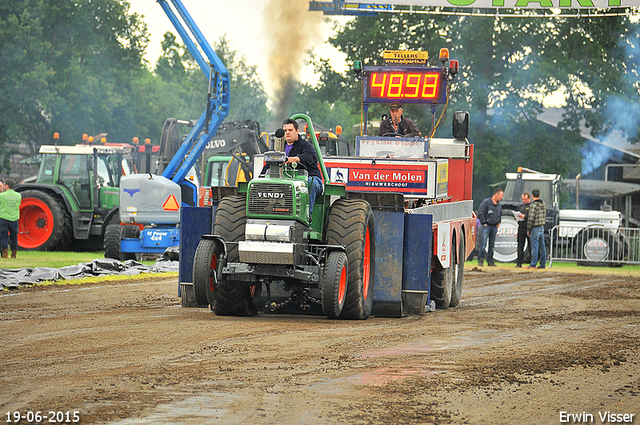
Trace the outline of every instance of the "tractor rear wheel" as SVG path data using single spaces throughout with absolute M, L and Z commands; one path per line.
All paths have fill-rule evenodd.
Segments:
M 217 283 L 217 271 L 219 258 L 222 253 L 220 246 L 216 241 L 209 239 L 202 239 L 198 245 L 194 256 L 193 269 L 193 284 L 194 292 L 197 304 L 202 305 L 208 305 L 214 303 L 214 294 Z
M 22 199 L 20 210 L 18 243 L 20 250 L 39 250 L 46 251 L 66 249 L 72 238 L 71 219 L 64 205 L 48 193 L 36 190 L 28 190 L 21 193 Z
M 347 289 L 347 276 L 348 278 L 347 256 L 344 252 L 338 251 L 333 251 L 328 256 L 326 265 L 321 293 L 321 300 L 323 313 L 328 317 L 333 319 L 338 317 L 343 310 Z
M 450 307 L 456 307 L 459 303 L 461 296 L 464 278 L 465 247 L 465 240 L 464 236 L 460 236 L 460 241 L 459 248 L 455 257 L 455 267 L 454 278 L 452 288 L 452 293 L 451 298 Z
M 327 245 L 344 245 L 347 255 L 347 266 L 348 274 L 345 303 L 339 318 L 363 320 L 370 316 L 373 303 L 373 293 L 374 281 L 373 277 L 375 252 L 373 216 L 370 204 L 365 201 L 356 199 L 338 199 L 332 205 L 328 219 L 326 235 Z
M 245 316 L 255 315 L 256 307 L 252 300 L 252 295 L 258 293 L 255 287 L 249 287 L 242 283 L 234 282 L 227 279 L 220 279 L 218 285 L 213 293 L 213 300 L 212 309 L 216 315 Z M 216 211 L 213 229 L 213 234 L 221 236 L 225 242 L 237 242 L 244 239 L 246 219 L 246 198 L 242 196 L 229 196 L 222 199 Z M 237 243 L 230 243 L 228 247 L 227 262 L 237 262 L 239 258 Z
M 455 278 L 454 254 L 455 250 L 455 241 L 452 241 L 451 246 L 451 263 L 450 267 L 444 268 L 441 269 L 432 273 L 431 278 L 431 297 L 435 302 L 437 308 L 446 309 L 450 307 L 452 299 L 453 285 Z

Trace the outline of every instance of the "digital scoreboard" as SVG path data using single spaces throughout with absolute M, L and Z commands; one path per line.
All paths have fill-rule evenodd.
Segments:
M 365 67 L 364 102 L 373 102 L 377 103 L 399 101 L 403 103 L 446 103 L 446 79 L 441 68 L 403 67 Z

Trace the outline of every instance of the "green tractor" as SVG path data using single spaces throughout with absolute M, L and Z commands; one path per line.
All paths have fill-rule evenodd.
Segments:
M 367 319 L 371 313 L 373 301 L 374 239 L 373 214 L 371 206 L 362 199 L 347 199 L 345 185 L 330 183 L 311 121 L 306 115 L 296 114 L 291 119 L 306 119 L 324 181 L 324 193 L 317 197 L 313 210 L 313 217 L 309 217 L 309 177 L 303 167 L 285 164 L 285 153 L 274 151 L 265 153 L 264 160 L 269 166 L 269 173 L 239 186 L 238 195 L 223 197 L 216 210 L 212 234 L 202 236 L 195 253 L 193 267 L 193 283 L 196 302 L 201 305 L 209 305 L 215 314 L 238 316 L 254 315 L 259 309 L 274 312 L 286 312 L 290 309 L 317 309 L 330 318 L 351 319 Z
M 102 249 L 104 234 L 107 224 L 119 224 L 120 220 L 118 212 L 120 176 L 134 172 L 132 153 L 134 146 L 127 144 L 104 143 L 95 145 L 87 144 L 80 144 L 73 146 L 44 145 L 40 147 L 41 161 L 39 172 L 35 181 L 16 185 L 16 189 L 22 196 L 20 211 L 18 245 L 21 250 L 70 250 L 97 251 Z

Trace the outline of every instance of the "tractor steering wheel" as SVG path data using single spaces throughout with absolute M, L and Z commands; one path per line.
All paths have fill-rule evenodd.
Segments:
M 290 168 L 295 169 L 300 167 L 303 169 L 308 171 L 306 166 L 303 163 L 299 162 L 294 162 L 290 164 L 287 164 Z

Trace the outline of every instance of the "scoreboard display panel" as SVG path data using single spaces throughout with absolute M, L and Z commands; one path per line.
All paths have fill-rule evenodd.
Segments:
M 365 67 L 364 102 L 373 102 L 377 103 L 399 101 L 403 103 L 446 103 L 446 79 L 441 68 L 403 67 Z

